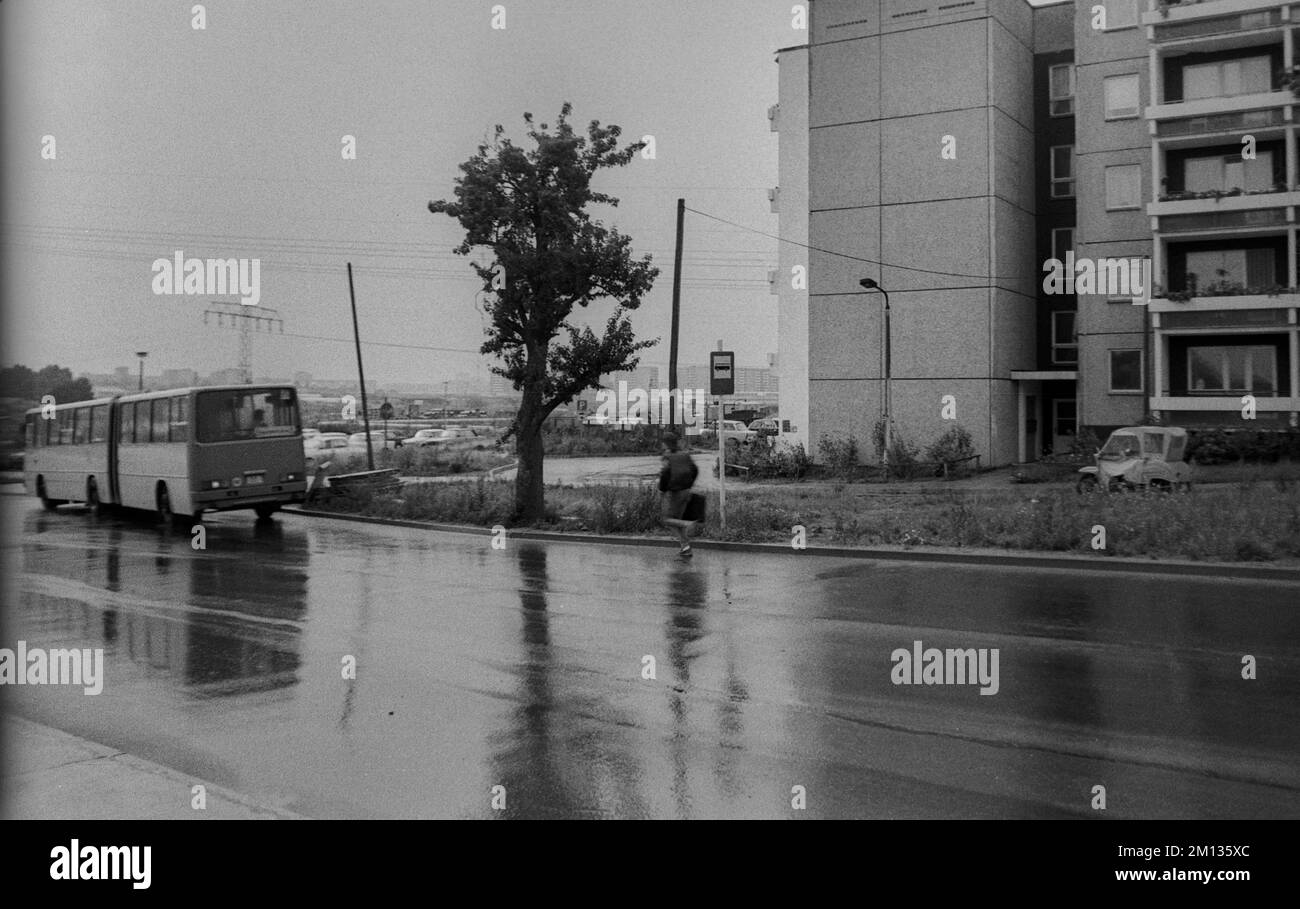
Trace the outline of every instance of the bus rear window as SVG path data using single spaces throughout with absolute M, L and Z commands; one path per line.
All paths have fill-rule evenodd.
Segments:
M 199 442 L 214 442 L 294 435 L 299 431 L 295 393 L 290 389 L 277 389 L 265 390 L 251 389 L 247 391 L 200 392 L 197 396 L 197 438 Z

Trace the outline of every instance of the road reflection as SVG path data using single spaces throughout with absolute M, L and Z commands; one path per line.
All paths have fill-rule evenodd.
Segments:
M 282 529 L 253 531 L 247 525 L 207 525 L 205 549 L 194 549 L 192 535 L 167 531 L 127 519 L 111 518 L 87 526 L 85 516 L 76 513 L 28 514 L 22 525 L 23 604 L 8 632 L 34 646 L 104 648 L 107 679 L 143 678 L 177 683 L 189 696 L 211 698 L 288 688 L 298 681 L 300 635 L 307 610 L 306 590 L 310 559 L 303 534 Z

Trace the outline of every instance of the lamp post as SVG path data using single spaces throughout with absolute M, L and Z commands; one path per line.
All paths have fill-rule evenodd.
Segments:
M 138 390 L 143 391 L 143 375 L 144 359 L 147 357 L 148 353 L 144 351 L 139 351 L 135 353 L 139 360 Z
M 883 296 L 883 348 L 884 380 L 883 400 L 884 420 L 884 447 L 882 460 L 887 479 L 889 474 L 889 458 L 892 439 L 891 424 L 891 397 L 890 393 L 891 375 L 890 316 L 889 296 L 886 290 L 871 278 L 863 278 L 858 283 L 866 290 L 878 290 Z

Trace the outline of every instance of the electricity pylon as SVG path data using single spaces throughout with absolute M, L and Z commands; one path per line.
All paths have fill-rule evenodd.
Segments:
M 228 319 L 230 328 L 239 330 L 239 366 L 242 384 L 253 384 L 253 332 L 263 330 L 263 324 L 268 334 L 278 325 L 279 332 L 283 334 L 283 321 L 278 316 L 277 310 L 261 306 L 246 306 L 242 304 L 217 301 L 210 301 L 210 308 L 203 312 L 204 324 L 209 324 L 209 317 L 215 315 L 218 327 L 224 327 Z

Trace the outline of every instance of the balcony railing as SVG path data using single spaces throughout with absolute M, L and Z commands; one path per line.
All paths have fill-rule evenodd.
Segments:
M 1222 203 L 1216 211 L 1214 202 L 1205 200 L 1195 200 L 1188 202 L 1165 202 L 1148 204 L 1147 214 L 1160 217 L 1159 232 L 1166 233 L 1213 230 L 1226 230 L 1271 227 L 1284 227 L 1288 223 L 1285 207 L 1253 208 L 1249 207 L 1233 209 Z M 1296 198 L 1286 204 L 1300 204 L 1300 194 L 1291 193 L 1278 196 L 1267 196 L 1268 204 L 1278 204 L 1275 200 Z M 1252 197 L 1241 197 L 1228 201 L 1249 206 Z
M 1265 288 L 1225 288 L 1228 292 L 1221 293 L 1216 287 L 1200 290 L 1194 295 L 1184 291 L 1167 291 L 1160 287 L 1154 288 L 1148 305 L 1151 312 L 1179 315 L 1170 323 L 1162 322 L 1162 328 L 1274 328 L 1287 326 L 1287 310 L 1300 304 L 1297 288 L 1277 286 Z
M 1157 43 L 1162 42 L 1236 33 L 1277 27 L 1282 24 L 1281 8 L 1273 8 L 1202 18 L 1189 18 L 1172 21 L 1165 20 L 1154 25 L 1154 39 Z M 1190 8 L 1191 4 L 1176 4 L 1179 9 Z M 1216 8 L 1227 4 L 1213 3 Z
M 1284 126 L 1286 122 L 1283 107 L 1273 107 L 1259 110 L 1234 111 L 1213 115 L 1164 120 L 1157 123 L 1157 139 L 1164 139 L 1238 132 L 1242 130 L 1255 130 Z
M 1298 103 L 1296 95 L 1289 89 L 1280 87 L 1261 92 L 1155 103 L 1146 107 L 1144 113 L 1145 119 L 1157 121 L 1159 130 L 1162 121 L 1206 119 L 1207 123 L 1222 115 L 1238 115 L 1251 111 L 1264 111 Z
M 1292 5 L 1295 0 L 1149 0 L 1148 11 L 1142 14 L 1140 23 L 1158 28 L 1174 26 L 1186 22 L 1237 18 L 1263 12 L 1280 13 L 1282 8 Z M 1292 12 L 1294 18 L 1295 8 Z

